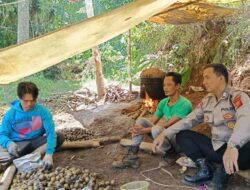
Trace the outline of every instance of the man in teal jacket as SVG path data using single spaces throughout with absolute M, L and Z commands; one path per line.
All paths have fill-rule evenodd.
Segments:
M 11 107 L 5 114 L 2 121 L 2 125 L 0 127 L 0 161 L 1 165 L 7 165 L 12 162 L 12 160 L 19 157 L 30 153 L 37 148 L 47 142 L 46 153 L 43 159 L 43 162 L 45 169 L 51 169 L 53 165 L 53 159 L 52 157 L 56 147 L 60 146 L 64 140 L 64 135 L 59 133 L 55 133 L 55 126 L 50 113 L 45 107 L 41 105 L 36 102 L 38 95 L 39 91 L 37 87 L 34 83 L 28 82 L 20 82 L 17 88 L 17 94 L 20 99 L 11 103 Z

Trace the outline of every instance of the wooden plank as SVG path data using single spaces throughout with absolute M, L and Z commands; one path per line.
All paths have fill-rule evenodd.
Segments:
M 12 163 L 5 171 L 3 176 L 0 181 L 0 189 L 3 190 L 8 190 L 11 184 L 16 172 L 16 168 Z
M 244 170 L 246 171 L 240 171 L 236 173 L 250 182 L 250 170 Z
M 87 140 L 88 141 L 72 142 L 65 142 L 61 145 L 63 146 L 60 146 L 59 150 L 72 149 L 77 149 L 92 148 L 96 148 L 100 146 L 100 145 L 99 141 Z
M 64 142 L 59 149 L 61 150 L 70 149 L 75 149 L 92 148 L 96 148 L 102 145 L 105 145 L 118 142 L 121 140 L 121 137 L 117 136 L 113 136 L 109 137 L 103 137 L 101 138 L 88 140 L 82 141 Z
M 26 42 L 25 43 L 7 48 L 0 51 L 0 84 L 7 84 L 43 70 L 60 62 L 91 48 L 127 31 L 132 27 L 147 19 L 157 13 L 165 9 L 179 0 L 136 0 L 131 3 L 99 16 L 94 17 L 73 25 L 64 28 L 57 31 Z

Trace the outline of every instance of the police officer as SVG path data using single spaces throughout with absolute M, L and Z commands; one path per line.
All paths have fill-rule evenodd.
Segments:
M 198 185 L 212 179 L 211 185 L 216 189 L 222 189 L 226 188 L 230 175 L 240 170 L 250 169 L 250 114 L 250 100 L 247 94 L 233 89 L 228 85 L 228 73 L 226 67 L 221 64 L 209 64 L 204 70 L 203 75 L 204 79 L 203 83 L 206 89 L 209 93 L 196 108 L 194 111 L 185 118 L 164 131 L 154 140 L 153 147 L 154 151 L 161 146 L 165 138 L 170 139 L 176 134 L 176 140 L 183 152 L 195 162 L 197 166 L 197 171 L 195 175 L 191 176 L 185 176 L 183 181 L 187 184 Z M 193 127 L 203 122 L 208 123 L 212 131 L 212 137 L 211 139 L 206 136 L 190 130 Z M 217 168 L 214 172 L 210 163 L 216 163 Z

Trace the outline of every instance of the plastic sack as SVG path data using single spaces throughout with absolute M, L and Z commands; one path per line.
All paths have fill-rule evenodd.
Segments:
M 82 189 L 83 190 L 92 190 L 87 186 Z
M 28 154 L 22 157 L 18 158 L 14 160 L 13 159 L 13 163 L 20 172 L 31 172 L 36 170 L 41 167 L 42 167 L 42 163 L 41 156 L 39 152 L 34 153 Z

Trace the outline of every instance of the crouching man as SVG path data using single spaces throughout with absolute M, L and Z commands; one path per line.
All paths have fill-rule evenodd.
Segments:
M 228 84 L 228 72 L 225 66 L 221 64 L 212 64 L 205 67 L 203 74 L 204 79 L 203 83 L 206 89 L 209 93 L 197 107 L 194 111 L 185 118 L 162 132 L 154 142 L 154 151 L 161 146 L 165 138 L 170 139 L 176 134 L 176 140 L 182 151 L 196 163 L 197 167 L 196 175 L 184 177 L 184 183 L 195 186 L 212 180 L 211 186 L 215 189 L 226 189 L 230 175 L 240 170 L 250 169 L 250 99 L 246 93 L 232 89 Z M 193 127 L 203 122 L 208 123 L 212 129 L 212 137 L 211 139 L 206 136 L 190 130 Z M 217 166 L 217 169 L 214 171 L 210 164 Z
M 38 95 L 39 91 L 37 87 L 34 83 L 28 82 L 22 82 L 18 84 L 17 90 L 17 94 L 20 99 L 11 103 L 11 107 L 5 114 L 2 121 L 2 125 L 0 127 L 0 163 L 3 168 L 9 165 L 14 159 L 30 153 L 42 145 L 47 143 L 46 152 L 43 161 L 44 168 L 50 170 L 53 166 L 53 153 L 55 152 L 55 148 L 59 147 L 64 141 L 64 135 L 59 133 L 55 133 L 55 126 L 50 113 L 45 107 L 37 103 L 36 102 Z
M 139 147 L 143 139 L 144 135 L 148 134 L 155 139 L 164 129 L 170 127 L 175 123 L 184 117 L 192 111 L 192 106 L 191 102 L 184 97 L 180 95 L 180 88 L 182 80 L 182 76 L 178 73 L 170 72 L 165 75 L 164 81 L 164 91 L 167 97 L 160 101 L 155 112 L 153 117 L 149 120 L 145 119 L 146 118 L 141 118 L 137 120 L 135 125 L 131 128 L 132 138 L 132 145 L 129 147 L 128 152 L 121 160 L 114 161 L 112 165 L 113 168 L 117 168 L 121 169 L 129 167 L 135 168 L 139 168 L 139 159 L 137 155 L 138 151 L 139 151 Z M 165 141 L 161 151 L 165 153 L 164 159 L 166 164 L 170 165 L 174 163 L 177 156 L 175 149 L 172 145 L 175 143 L 175 137 L 169 141 Z M 165 126 L 160 126 L 156 125 L 157 123 L 164 116 L 166 123 L 165 121 Z

